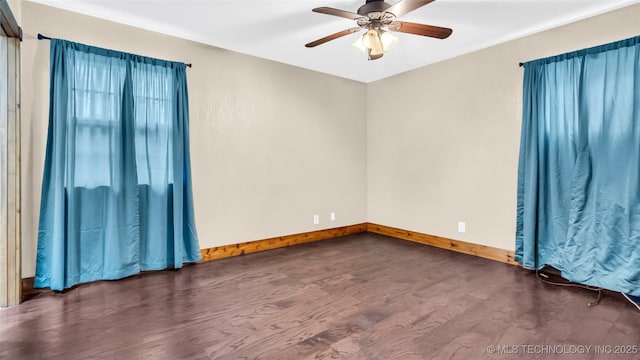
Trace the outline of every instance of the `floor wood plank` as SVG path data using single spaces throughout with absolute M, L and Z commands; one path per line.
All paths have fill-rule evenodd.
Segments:
M 541 283 L 532 273 L 511 265 L 369 233 L 355 235 L 188 266 L 179 271 L 149 272 L 118 281 L 105 281 L 82 285 L 62 293 L 44 292 L 16 307 L 0 310 L 0 359 L 368 359 L 640 359 L 639 354 L 588 354 L 493 353 L 486 351 L 489 345 L 519 346 L 524 345 L 640 345 L 640 313 L 619 296 L 609 293 L 598 306 L 587 307 L 597 294 L 581 289 L 556 287 Z

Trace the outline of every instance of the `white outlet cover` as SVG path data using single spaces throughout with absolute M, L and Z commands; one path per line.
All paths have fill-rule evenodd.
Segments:
M 466 223 L 464 222 L 458 222 L 458 232 L 463 233 L 467 232 L 466 231 Z
M 316 225 L 319 224 L 320 221 L 319 216 L 320 215 L 314 215 L 313 219 L 313 223 Z
M 331 212 L 330 215 L 330 221 L 334 221 L 336 220 L 336 216 L 335 212 Z

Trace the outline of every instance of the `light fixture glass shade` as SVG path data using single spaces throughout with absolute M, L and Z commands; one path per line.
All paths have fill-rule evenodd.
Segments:
M 382 31 L 381 30 L 382 34 L 380 37 L 381 40 L 383 45 L 383 48 L 385 52 L 389 50 L 395 46 L 398 41 L 398 38 L 392 35 L 390 32 L 386 31 Z
M 377 59 L 383 56 L 384 52 L 390 50 L 399 40 L 389 32 L 376 28 L 371 28 L 363 35 L 356 40 L 352 45 L 360 49 L 364 53 L 368 55 L 369 60 Z
M 362 40 L 362 36 L 360 36 L 351 44 L 355 47 L 359 49 L 364 53 L 366 54 L 367 53 L 367 49 L 364 45 Z

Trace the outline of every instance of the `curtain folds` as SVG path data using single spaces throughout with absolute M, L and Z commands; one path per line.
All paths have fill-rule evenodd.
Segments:
M 529 269 L 539 269 L 546 265 L 556 266 L 568 280 L 640 296 L 640 36 L 630 39 L 531 62 L 525 64 L 523 104 L 523 118 L 518 175 L 516 246 L 516 259 Z
M 60 290 L 80 283 L 103 279 L 118 279 L 146 270 L 157 270 L 169 267 L 180 268 L 184 262 L 193 262 L 200 259 L 193 209 L 189 155 L 188 102 L 185 64 L 165 61 L 52 38 L 49 124 L 41 201 L 35 286 Z

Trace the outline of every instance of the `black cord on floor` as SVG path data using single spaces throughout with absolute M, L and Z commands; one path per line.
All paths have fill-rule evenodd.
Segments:
M 557 286 L 572 287 L 576 287 L 584 289 L 591 291 L 598 291 L 598 296 L 596 300 L 588 303 L 587 306 L 589 307 L 594 306 L 599 304 L 602 299 L 604 295 L 603 288 L 586 285 L 575 283 L 567 282 L 569 283 L 564 283 L 554 282 L 549 279 L 548 275 L 540 272 L 540 270 L 536 270 L 536 277 L 541 281 L 548 284 Z

